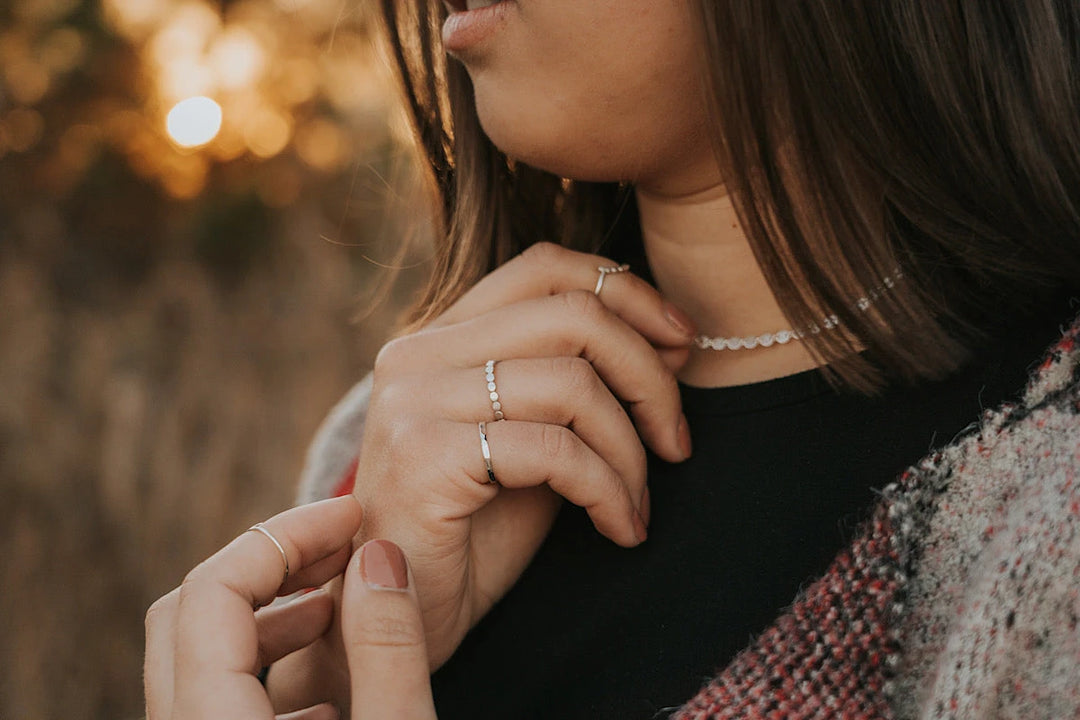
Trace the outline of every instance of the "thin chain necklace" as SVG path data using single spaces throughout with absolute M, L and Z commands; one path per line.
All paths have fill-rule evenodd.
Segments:
M 715 337 L 699 335 L 694 338 L 694 343 L 698 348 L 716 350 L 731 350 L 752 349 L 760 347 L 766 348 L 776 345 L 783 345 L 795 340 L 802 340 L 807 334 L 814 335 L 818 334 L 823 330 L 832 330 L 840 325 L 840 320 L 834 313 L 821 320 L 821 325 L 814 323 L 804 329 L 787 329 L 750 337 Z M 903 275 L 902 270 L 898 267 L 891 276 L 884 278 L 881 284 L 873 288 L 864 296 L 858 298 L 851 306 L 858 310 L 865 311 L 882 295 L 890 290 Z

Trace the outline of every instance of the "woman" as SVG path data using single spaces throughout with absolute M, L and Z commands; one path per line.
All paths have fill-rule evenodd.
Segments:
M 380 353 L 373 374 L 336 409 L 310 456 L 303 499 L 352 490 L 367 512 L 359 539 L 389 538 L 408 554 L 423 614 L 435 702 L 441 717 L 687 717 L 1067 716 L 1077 713 L 1078 537 L 1077 325 L 1064 333 L 1080 283 L 1080 11 L 1069 2 L 1004 3 L 525 0 L 400 8 L 385 0 L 387 25 L 435 188 L 443 237 L 430 283 L 407 329 Z M 279 710 L 350 698 L 339 630 L 274 666 L 268 683 Z

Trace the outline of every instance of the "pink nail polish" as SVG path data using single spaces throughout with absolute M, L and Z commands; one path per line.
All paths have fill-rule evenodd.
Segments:
M 665 300 L 663 306 L 665 317 L 669 324 L 679 332 L 688 338 L 692 338 L 695 333 L 693 323 L 688 316 L 670 302 Z
M 370 587 L 378 589 L 404 589 L 408 587 L 408 574 L 405 559 L 401 550 L 393 543 L 383 540 L 371 540 L 362 547 L 359 561 L 361 577 Z

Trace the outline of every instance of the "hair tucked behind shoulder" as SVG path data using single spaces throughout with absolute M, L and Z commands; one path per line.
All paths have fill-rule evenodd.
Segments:
M 978 0 L 805 0 L 693 0 L 700 24 L 701 70 L 714 121 L 716 157 L 740 221 L 771 289 L 793 326 L 806 326 L 833 312 L 871 352 L 874 361 L 855 353 L 839 333 L 807 337 L 807 347 L 843 384 L 871 392 L 888 377 L 912 381 L 940 376 L 955 368 L 1001 308 L 1023 304 L 1048 285 L 1080 282 L 1080 7 L 1072 0 L 985 3 Z M 440 313 L 482 276 L 536 241 L 545 240 L 596 253 L 612 232 L 620 211 L 634 211 L 629 185 L 570 181 L 513 161 L 496 149 L 480 128 L 468 76 L 459 62 L 446 60 L 439 41 L 444 5 L 426 0 L 382 0 L 383 17 L 436 198 L 439 244 L 429 284 L 409 318 L 415 327 Z M 849 303 L 882 283 L 899 266 L 905 279 L 863 313 Z

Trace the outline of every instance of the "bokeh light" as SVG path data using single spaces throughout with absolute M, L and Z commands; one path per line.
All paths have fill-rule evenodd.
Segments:
M 55 191 L 76 187 L 100 153 L 120 152 L 132 172 L 174 199 L 194 199 L 211 189 L 215 179 L 240 177 L 216 171 L 233 163 L 245 167 L 265 165 L 261 172 L 281 175 L 273 187 L 290 189 L 297 174 L 314 173 L 327 181 L 352 167 L 359 155 L 412 142 L 401 112 L 390 112 L 395 95 L 385 56 L 373 37 L 375 10 L 361 2 L 345 13 L 339 0 L 74 0 L 22 0 L 18 32 L 0 30 L 0 157 L 51 152 L 49 177 Z M 99 140 L 90 152 L 72 151 L 84 145 L 63 137 L 74 124 L 97 129 Z M 98 5 L 97 23 L 110 40 L 102 43 L 75 10 Z M 110 92 L 90 99 L 77 89 L 106 81 Z M 289 192 L 260 193 L 275 208 Z M 66 107 L 66 117 L 51 116 L 54 107 Z M 200 161 L 174 159 L 195 154 Z
M 135 718 L 144 714 L 140 678 L 145 609 L 233 531 L 252 524 L 243 514 L 268 515 L 288 501 L 307 441 L 328 406 L 369 362 L 431 255 L 423 201 L 428 190 L 411 159 L 413 137 L 397 95 L 392 58 L 378 40 L 378 3 L 361 0 L 0 0 L 0 426 L 0 587 L 28 587 L 30 592 L 1 593 L 0 718 Z M 383 293 L 386 267 L 403 267 L 401 292 L 387 292 L 385 311 L 371 303 Z
M 204 96 L 196 96 L 180 101 L 168 113 L 166 123 L 168 134 L 173 141 L 182 147 L 189 148 L 205 145 L 214 139 L 221 130 L 223 117 L 221 106 L 211 98 Z

